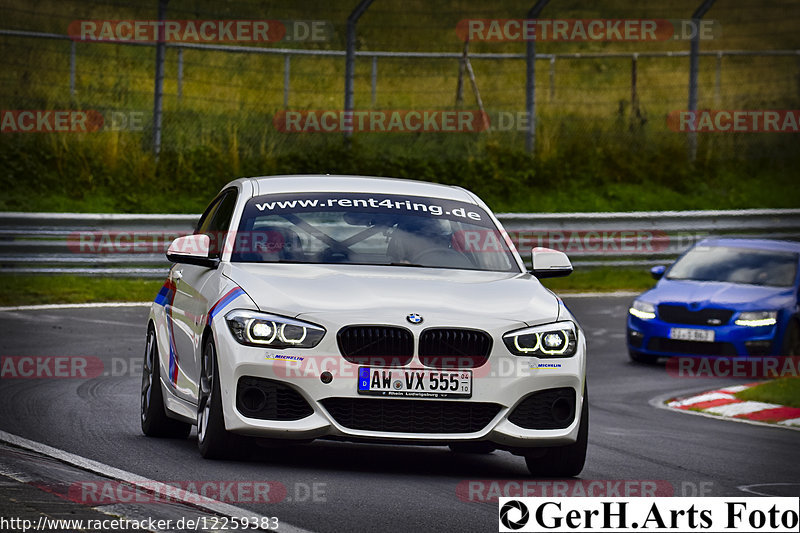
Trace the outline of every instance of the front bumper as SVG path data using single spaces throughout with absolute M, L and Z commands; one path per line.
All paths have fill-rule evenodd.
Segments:
M 644 320 L 628 314 L 627 323 L 627 344 L 628 350 L 659 357 L 698 356 L 758 357 L 763 356 L 779 355 L 780 343 L 776 341 L 777 325 L 753 327 L 730 324 L 718 326 L 708 326 L 686 325 L 665 322 L 658 318 Z M 714 341 L 683 341 L 669 338 L 672 328 L 688 328 L 714 331 Z
M 448 399 L 444 400 L 400 398 L 385 399 L 362 395 L 357 392 L 358 365 L 348 362 L 339 353 L 333 327 L 326 324 L 329 333 L 318 346 L 312 349 L 279 350 L 242 346 L 223 328 L 215 330 L 226 428 L 235 433 L 273 439 L 300 439 L 331 438 L 402 443 L 423 443 L 432 444 L 456 442 L 487 441 L 504 448 L 518 448 L 565 445 L 577 441 L 580 414 L 584 399 L 586 345 L 581 331 L 577 353 L 573 357 L 546 359 L 513 356 L 506 349 L 498 332 L 491 331 L 494 341 L 488 362 L 480 367 L 472 369 L 472 396 L 468 399 Z M 326 399 L 365 405 L 360 402 L 446 402 L 445 409 L 459 407 L 453 411 L 479 409 L 488 404 L 497 405 L 497 411 L 485 425 L 465 431 L 420 431 L 369 430 L 350 427 L 325 407 Z M 262 378 L 291 388 L 311 407 L 312 413 L 297 420 L 267 420 L 245 416 L 237 407 L 237 385 L 242 377 Z M 554 389 L 568 389 L 575 401 L 569 421 L 555 429 L 528 429 L 508 420 L 517 406 L 533 393 Z M 416 354 L 410 364 L 396 369 L 424 368 Z M 321 381 L 321 375 L 328 371 L 333 378 L 328 384 Z M 293 356 L 302 360 L 275 359 L 279 356 Z M 539 368 L 539 363 L 554 364 Z

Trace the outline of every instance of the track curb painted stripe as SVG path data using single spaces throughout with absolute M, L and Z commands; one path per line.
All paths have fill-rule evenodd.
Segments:
M 691 391 L 663 394 L 651 399 L 649 403 L 652 407 L 725 421 L 731 421 L 761 426 L 800 431 L 800 420 L 795 416 L 791 416 L 785 419 L 768 422 L 757 419 L 758 413 L 782 408 L 789 409 L 779 405 L 760 402 L 751 402 L 740 400 L 732 394 L 759 384 L 753 383 L 745 386 L 735 386 L 695 392 Z M 719 405 L 708 405 L 716 402 L 708 402 L 704 400 L 712 395 L 726 406 L 731 406 L 731 409 L 721 409 Z M 704 407 L 693 411 L 693 405 L 703 405 Z M 735 407 L 739 407 L 746 413 L 739 413 Z M 727 399 L 718 398 L 727 394 Z M 756 418 L 746 418 L 753 414 Z M 799 421 L 795 426 L 794 421 Z M 732 414 L 726 414 L 729 410 Z
M 266 518 L 258 513 L 182 490 L 176 490 L 175 487 L 80 456 L 0 430 L 0 441 L 10 445 L 46 456 L 87 471 L 109 478 L 132 485 L 148 493 L 157 494 L 170 494 L 170 499 L 182 504 L 223 516 L 234 517 Z M 288 533 L 312 533 L 306 530 L 281 521 L 277 531 Z

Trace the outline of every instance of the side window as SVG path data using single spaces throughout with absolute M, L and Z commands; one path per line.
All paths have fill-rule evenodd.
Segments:
M 237 197 L 236 191 L 231 190 L 225 193 L 216 199 L 209 207 L 199 221 L 195 234 L 207 234 L 211 238 L 209 253 L 209 257 L 220 257 L 225 238 L 230 225 L 236 203 Z
M 235 206 L 237 196 L 235 191 L 231 191 L 224 196 L 219 203 L 212 217 L 212 221 L 210 225 L 211 231 L 225 232 L 229 229 Z
M 197 234 L 208 233 L 210 225 L 217 210 L 221 201 L 221 198 L 217 198 L 208 206 L 198 222 L 195 230 L 193 234 Z
M 222 197 L 211 218 L 211 221 L 205 233 L 209 234 L 211 238 L 209 253 L 209 257 L 220 257 L 223 246 L 230 226 L 237 198 L 235 190 L 227 193 Z

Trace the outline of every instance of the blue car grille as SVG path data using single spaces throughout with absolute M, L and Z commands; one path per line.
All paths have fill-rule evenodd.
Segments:
M 692 310 L 683 305 L 665 304 L 658 305 L 658 315 L 661 320 L 668 323 L 694 325 L 714 326 L 727 324 L 735 312 L 731 309 L 717 308 L 705 308 L 696 310 Z
M 648 342 L 647 349 L 651 351 L 666 353 L 679 353 L 691 355 L 712 356 L 736 356 L 737 352 L 734 344 L 723 342 L 710 342 L 694 341 L 671 339 L 659 337 L 654 337 Z

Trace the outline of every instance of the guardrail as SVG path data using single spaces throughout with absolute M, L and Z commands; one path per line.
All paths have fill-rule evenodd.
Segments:
M 506 213 L 497 216 L 525 258 L 530 247 L 543 246 L 566 251 L 576 267 L 619 266 L 645 266 L 669 262 L 701 238 L 713 235 L 800 239 L 800 209 L 751 209 L 747 210 L 634 212 L 620 213 L 554 213 L 540 214 Z M 70 274 L 136 277 L 165 277 L 169 265 L 163 253 L 173 238 L 192 232 L 199 215 L 34 213 L 0 212 L 0 273 Z

